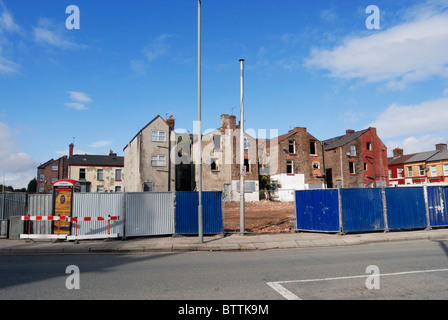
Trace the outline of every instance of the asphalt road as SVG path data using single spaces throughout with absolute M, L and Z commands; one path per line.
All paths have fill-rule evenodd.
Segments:
M 94 255 L 25 255 L 0 257 L 0 300 L 44 300 L 48 299 L 65 300 L 135 299 L 168 300 L 257 300 L 259 304 L 262 300 L 311 299 L 323 300 L 350 299 L 398 299 L 403 300 L 424 299 L 443 300 L 448 299 L 448 241 L 424 241 L 359 246 L 304 249 L 237 252 L 194 252 L 129 255 Z M 375 266 L 379 272 L 378 278 L 366 270 L 370 266 Z M 68 266 L 77 266 L 79 273 L 66 272 Z

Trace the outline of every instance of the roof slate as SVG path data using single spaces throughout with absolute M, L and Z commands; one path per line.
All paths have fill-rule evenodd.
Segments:
M 322 141 L 325 146 L 325 150 L 331 150 L 342 146 L 356 139 L 364 133 L 369 130 L 369 129 L 370 128 L 359 131 L 355 131 L 357 132 L 347 134 L 329 139 Z
M 69 165 L 92 166 L 115 166 L 117 167 L 124 166 L 124 157 L 120 156 L 112 155 L 90 155 L 87 154 L 83 155 L 74 155 L 69 158 Z

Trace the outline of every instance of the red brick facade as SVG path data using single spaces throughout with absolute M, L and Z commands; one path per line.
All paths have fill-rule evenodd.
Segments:
M 356 132 L 352 130 L 347 130 L 346 135 L 326 140 L 323 142 L 325 146 L 325 162 L 327 181 L 327 188 L 333 188 L 340 187 L 347 188 L 370 187 L 377 187 L 388 186 L 388 172 L 387 149 L 379 137 L 375 128 L 369 128 L 364 130 Z

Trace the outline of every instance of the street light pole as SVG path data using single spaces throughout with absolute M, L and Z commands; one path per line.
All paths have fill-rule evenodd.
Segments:
M 201 0 L 198 0 L 198 150 L 199 164 L 198 173 L 199 177 L 198 178 L 199 182 L 198 191 L 198 231 L 199 243 L 203 243 L 203 219 L 202 196 L 202 140 L 201 117 Z
M 245 231 L 245 201 L 244 190 L 245 192 L 244 183 L 245 175 L 246 173 L 244 165 L 244 89 L 243 84 L 244 86 L 244 73 L 243 69 L 244 59 L 240 59 L 240 107 L 240 167 L 240 234 L 244 235 Z

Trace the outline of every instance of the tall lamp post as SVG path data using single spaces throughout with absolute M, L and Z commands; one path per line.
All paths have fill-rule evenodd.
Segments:
M 203 243 L 203 219 L 202 196 L 202 140 L 201 117 L 201 0 L 198 0 L 198 150 L 199 164 L 198 173 L 199 177 L 198 196 L 198 231 L 199 243 Z
M 244 103 L 244 69 L 243 71 L 244 65 L 244 59 L 240 59 L 240 109 L 240 154 L 240 234 L 245 234 L 245 200 L 244 191 L 245 193 L 244 182 L 246 172 L 244 164 Z

